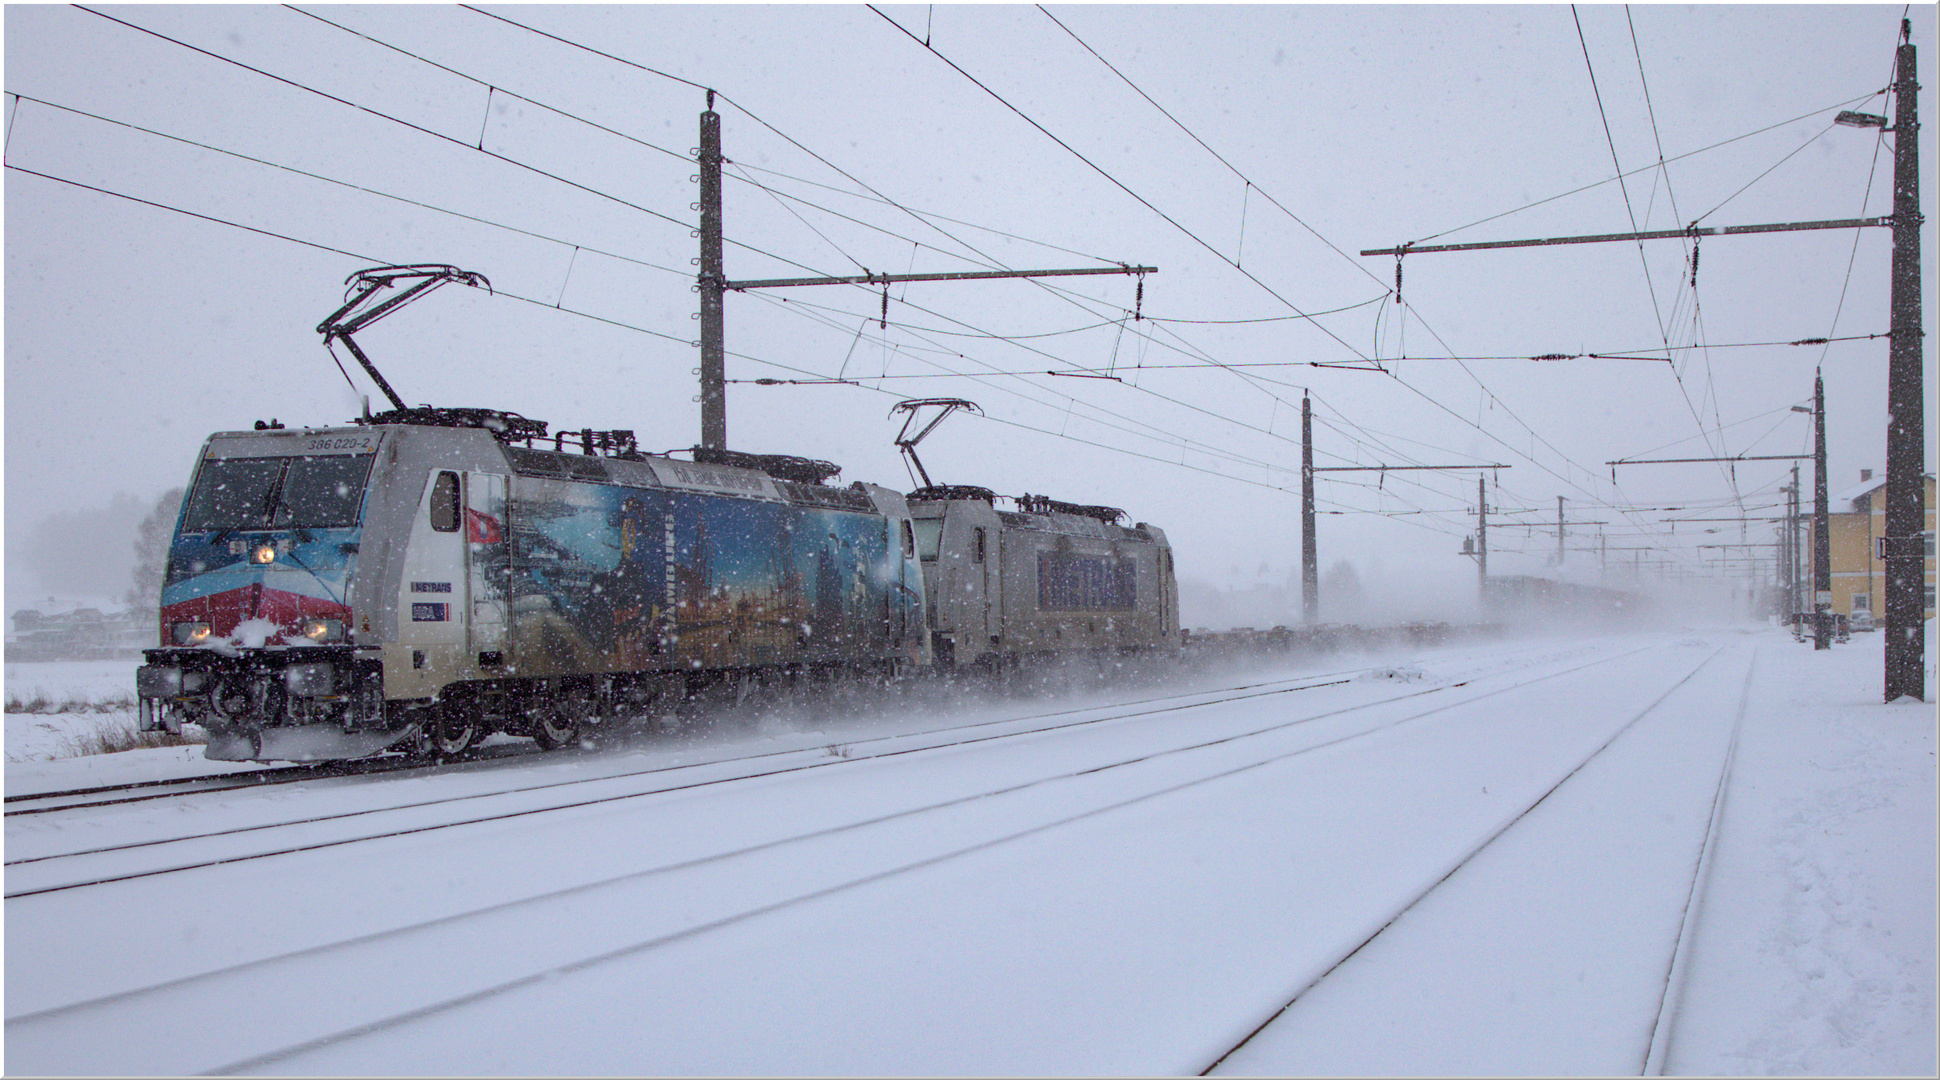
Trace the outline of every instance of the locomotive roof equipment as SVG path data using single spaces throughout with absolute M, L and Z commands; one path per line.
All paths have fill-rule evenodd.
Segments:
M 328 349 L 332 340 L 341 339 L 399 412 L 411 411 L 350 335 L 448 282 L 454 281 L 491 291 L 490 282 L 481 274 L 442 264 L 415 264 L 369 268 L 355 272 L 346 279 L 346 303 L 316 327 Z M 417 278 L 416 283 L 384 301 L 366 306 L 371 297 L 400 280 Z
M 973 402 L 959 398 L 932 398 L 899 401 L 892 408 L 892 415 L 897 412 L 907 412 L 903 426 L 895 442 L 913 469 L 912 481 L 920 475 L 922 488 L 928 489 L 935 487 L 916 454 L 914 447 L 954 411 L 964 409 L 982 415 L 982 410 Z M 912 437 L 909 432 L 915 424 L 920 410 L 931 405 L 941 410 Z

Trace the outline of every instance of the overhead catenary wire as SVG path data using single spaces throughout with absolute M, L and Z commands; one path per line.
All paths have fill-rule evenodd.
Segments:
M 940 52 L 934 46 L 922 42 L 901 25 L 873 5 L 867 5 L 874 12 L 968 80 L 1113 184 L 1220 260 L 1225 262 L 1296 313 L 1305 316 L 1306 312 L 1250 272 L 1240 267 L 1223 253 L 1120 181 L 1108 171 L 1099 166 Z M 1316 327 L 1358 358 L 1366 359 L 1353 346 L 1326 328 L 1314 322 Z
M 1102 326 L 1110 326 L 1110 322 L 1098 322 L 1098 324 L 1094 324 L 1094 328 L 1102 328 Z M 1011 335 L 1001 335 L 993 334 L 991 337 L 1011 337 Z M 1197 320 L 1180 320 L 1180 322 L 1197 322 Z M 666 336 L 670 339 L 675 339 L 672 334 Z M 1290 318 L 1302 318 L 1302 316 L 1290 316 Z M 1073 370 L 1083 370 L 1083 368 L 1073 368 Z M 665 268 L 660 268 L 660 270 L 665 270 Z M 1207 322 L 1211 322 L 1211 320 L 1207 320 Z M 945 332 L 945 334 L 949 334 L 949 332 Z M 16 104 L 16 110 L 17 108 L 17 102 Z
M 46 174 L 36 173 L 46 179 L 55 180 L 65 183 L 72 183 L 76 186 L 85 187 L 103 194 L 113 195 L 129 199 L 159 208 L 172 210 L 200 217 L 213 222 L 228 224 L 243 228 L 253 228 L 239 223 L 227 221 L 210 215 L 203 215 L 177 207 L 173 207 L 147 200 L 143 200 L 117 192 L 91 185 L 82 184 Z M 682 341 L 683 339 L 626 323 L 616 320 L 608 319 L 586 312 L 565 308 L 560 299 L 555 299 L 552 303 L 545 306 L 551 306 L 568 314 L 578 315 L 617 326 L 659 336 L 674 341 Z M 338 254 L 343 254 L 366 262 L 375 261 L 377 257 L 350 252 L 345 250 L 287 235 L 259 229 L 252 229 L 266 235 L 301 243 Z M 582 246 L 571 242 L 549 237 L 544 237 L 540 234 L 533 233 L 528 230 L 514 230 L 545 239 L 564 245 L 572 246 L 576 250 Z M 505 293 L 508 298 L 544 305 L 545 301 L 510 293 Z M 199 143 L 192 140 L 179 140 L 207 149 L 209 149 L 224 153 L 232 153 L 203 143 Z M 321 179 L 334 183 L 342 183 L 326 177 L 320 177 L 315 174 L 293 169 L 289 170 L 312 178 Z M 414 200 L 402 200 L 427 209 L 445 212 L 440 208 Z M 267 164 L 280 168 L 288 168 L 269 162 L 264 162 L 260 159 L 249 158 L 245 155 L 235 155 L 258 163 Z M 504 227 L 470 215 L 458 215 L 486 224 L 491 224 L 497 227 Z M 159 135 L 165 138 L 177 138 L 143 128 L 137 128 L 145 133 Z M 374 194 L 389 196 L 384 193 L 371 191 L 354 185 L 344 185 Z M 1216 456 L 1220 456 L 1218 452 L 1210 447 L 1202 447 L 1200 451 L 1210 453 Z M 649 263 L 641 264 L 675 273 L 680 273 L 669 268 L 655 266 Z M 1191 440 L 1187 440 L 1185 444 L 1190 446 Z M 121 123 L 117 121 L 107 121 L 113 123 Z M 135 127 L 134 125 L 122 125 L 124 126 Z M 21 171 L 32 172 L 32 170 L 22 170 Z M 1263 463 L 1260 467 L 1264 467 Z
M 1884 89 L 1859 95 L 1698 148 L 1622 174 L 1627 177 L 1702 154 L 1817 116 L 1854 106 L 1869 99 L 1881 96 L 1889 92 Z M 1471 228 L 1507 217 L 1618 181 L 1616 175 L 1539 199 L 1466 223 L 1423 236 L 1408 243 L 1412 245 L 1456 234 Z
M 723 94 L 721 98 L 724 102 L 740 110 L 752 120 L 771 131 L 791 144 L 840 174 L 845 178 L 869 191 L 873 194 L 880 196 L 882 194 L 874 189 L 874 188 L 855 177 L 853 175 L 830 162 L 825 158 L 802 144 L 785 133 L 778 130 L 761 118 L 750 111 L 743 105 L 735 101 L 727 95 Z M 663 73 L 620 57 L 616 57 L 609 53 L 573 42 L 559 36 L 535 30 L 529 27 L 523 27 L 523 25 L 508 19 L 498 16 L 492 16 L 515 26 L 520 26 L 533 32 L 538 33 L 552 40 L 559 41 L 566 44 L 572 45 L 575 47 L 583 49 L 595 55 L 599 55 L 616 61 L 626 65 L 657 74 L 666 74 Z M 1302 317 L 1308 317 L 1306 313 L 1302 312 L 1297 306 L 1286 302 L 1284 298 L 1279 295 L 1269 288 L 1266 288 L 1268 292 L 1284 303 Z M 921 221 L 920 217 L 893 200 L 888 200 L 891 204 L 911 214 L 912 217 L 917 217 Z M 1217 256 L 1220 254 L 1217 251 L 1204 243 L 1205 242 L 1195 236 L 1192 238 Z M 1032 282 L 1042 288 L 1051 288 L 1046 283 L 1038 282 Z M 902 29 L 899 24 L 895 24 L 893 20 L 888 19 L 887 16 L 883 16 L 885 20 L 891 22 L 892 25 L 897 25 L 899 29 Z M 945 63 L 949 63 L 948 58 L 944 58 L 938 53 L 939 59 L 944 59 Z M 1215 364 L 1221 363 L 1215 359 L 1209 358 Z M 962 242 L 953 236 L 952 239 L 960 243 Z M 1332 335 L 1330 331 L 1329 336 L 1335 336 L 1336 340 L 1340 340 L 1336 335 Z M 972 83 L 976 82 L 975 78 L 971 78 Z M 931 227 L 935 227 L 933 223 L 929 223 Z M 883 15 L 879 10 L 876 14 Z M 1011 106 L 1014 112 L 1016 111 L 1014 106 Z M 950 64 L 953 68 L 957 67 L 953 64 Z M 961 73 L 961 68 L 956 69 Z M 1029 117 L 1023 117 L 1028 121 Z M 1249 274 L 1246 276 L 1250 277 L 1253 276 Z M 1105 174 L 1108 178 L 1110 174 Z M 1275 401 L 1279 400 L 1276 396 Z M 1055 142 L 1055 136 L 1052 137 Z M 1241 374 L 1236 371 L 1235 374 Z M 1474 376 L 1470 373 L 1472 379 Z M 686 82 L 685 79 L 680 81 Z M 907 30 L 903 31 L 907 34 Z M 967 73 L 963 73 L 968 77 Z M 1254 385 L 1258 385 L 1256 381 Z M 985 92 L 988 92 L 987 87 Z M 1046 132 L 1047 136 L 1050 133 Z M 1223 259 L 1223 256 L 1218 256 Z M 1360 354 L 1356 353 L 1357 357 Z M 1188 233 L 1189 236 L 1193 234 Z M 1024 115 L 1019 113 L 1020 116 Z M 934 52 L 933 48 L 931 51 Z M 1093 167 L 1096 168 L 1095 164 Z M 1225 260 L 1229 262 L 1230 260 Z
M 502 225 L 471 215 L 460 214 L 417 200 L 404 199 L 357 185 L 352 185 L 303 170 L 295 169 L 275 163 L 225 150 L 206 143 L 181 138 L 134 125 L 112 120 L 78 110 L 68 110 L 105 122 L 118 124 L 149 134 L 182 142 L 215 152 L 227 154 L 256 163 L 267 165 L 308 177 L 393 199 L 426 209 L 448 214 L 541 239 L 546 239 L 563 246 L 571 246 L 575 253 L 586 245 L 524 230 Z M 612 257 L 661 270 L 685 276 L 685 272 L 608 252 L 602 252 Z M 556 300 L 554 306 L 563 309 L 561 300 Z M 51 107 L 66 109 L 64 106 L 52 105 Z M 995 337 L 1002 337 L 1002 335 L 987 335 Z M 597 251 L 601 249 L 587 249 Z
M 685 277 L 691 277 L 688 271 L 655 263 L 579 241 L 570 240 L 507 224 L 403 196 L 227 149 L 208 143 L 165 132 L 32 96 L 16 94 L 16 98 L 54 109 L 267 167 L 437 213 L 578 250 L 583 250 L 616 260 Z
M 727 95 L 720 95 L 722 101 L 738 109 L 750 118 L 756 122 L 829 167 L 852 182 L 878 196 L 887 199 L 869 185 L 861 181 L 845 170 L 843 170 L 791 137 L 775 128 Z M 637 69 L 661 75 L 667 74 L 606 52 L 574 42 L 560 36 L 537 30 L 501 16 L 493 15 L 497 19 L 510 25 L 516 26 L 555 41 L 582 49 L 592 54 L 601 56 Z M 893 200 L 886 200 L 892 205 L 914 217 L 922 218 Z M 1303 317 L 1309 317 L 1296 306 L 1289 303 L 1287 306 Z M 1032 281 L 1041 288 L 1050 288 L 1045 283 Z M 959 244 L 964 243 L 959 239 L 952 236 L 951 239 Z M 924 222 L 933 228 L 937 227 L 932 222 Z M 1217 365 L 1217 360 L 1211 361 Z M 474 7 L 469 10 L 478 10 Z M 679 80 L 686 83 L 688 80 Z
M 1875 97 L 1885 91 L 1878 91 L 1847 100 L 1848 101 L 1818 109 L 1795 118 L 1766 126 L 1728 140 L 1722 141 L 1676 157 L 1665 159 L 1660 156 L 1660 162 L 1650 168 L 1658 168 L 1670 161 L 1674 161 L 1713 149 L 1734 142 L 1781 127 L 1794 122 L 1857 103 L 1871 97 Z M 1596 184 L 1588 185 L 1545 199 L 1525 204 L 1521 207 L 1472 222 L 1466 225 L 1433 234 L 1422 239 L 1433 239 L 1452 234 L 1485 222 L 1509 215 L 1562 197 L 1580 192 L 1618 179 L 1618 177 L 1612 177 Z M 1644 170 L 1634 170 L 1627 173 L 1621 173 L 1620 176 L 1627 176 Z M 1815 343 L 1811 339 L 1807 339 L 1808 343 Z M 1704 429 L 1701 420 L 1700 429 Z
M 1053 14 L 1040 4 L 1034 6 L 1129 87 L 1244 182 L 1246 194 L 1257 191 L 1271 204 L 1353 266 L 1378 284 L 1383 283 L 1359 262 L 1282 204 L 1207 143 L 1162 105 L 1155 100 L 1108 60 L 1100 54 Z M 1242 212 L 1242 238 L 1244 217 Z
M 294 243 L 368 263 L 382 263 L 387 261 L 381 256 L 347 250 L 173 206 L 54 176 L 8 163 L 7 169 L 148 206 Z M 1286 488 L 1129 449 L 1000 417 L 989 417 L 993 422 L 1130 456 L 1288 493 Z M 494 290 L 494 296 L 526 303 L 687 345 L 690 341 L 622 321 L 560 306 L 554 301 L 518 295 L 500 288 Z M 739 359 L 807 374 L 813 374 L 766 358 L 740 353 L 731 353 Z M 1267 464 L 1235 459 L 1237 464 L 1265 469 Z M 1215 457 L 1220 456 L 1214 448 L 1206 447 L 1200 451 Z M 890 392 L 864 387 L 886 395 Z
M 1215 150 L 1214 152 L 1210 146 L 1205 146 L 1202 140 L 1197 140 L 1197 136 L 1194 135 L 1195 140 L 1200 141 L 1201 145 L 1203 146 L 1217 158 L 1219 158 L 1219 156 Z M 1661 142 L 1660 140 L 1659 153 L 1659 168 L 1663 167 L 1664 163 L 1663 156 L 1661 150 Z M 1711 400 L 1715 411 L 1718 408 L 1717 401 L 1714 390 L 1711 396 Z M 1642 77 L 1641 58 L 1640 54 L 1640 50 L 1638 50 L 1639 56 L 1639 60 L 1640 78 Z M 1626 174 L 1621 173 L 1621 167 L 1619 163 L 1619 173 L 1618 178 L 1621 183 L 1621 177 Z M 1144 95 L 1143 91 L 1139 91 L 1141 95 L 1146 97 L 1149 102 L 1151 100 L 1149 95 Z M 1700 431 L 1702 432 L 1705 430 L 1701 421 L 1700 424 Z M 1633 29 L 1633 49 L 1635 47 L 1634 27 Z M 1231 167 L 1229 163 L 1224 162 L 1224 158 L 1220 158 L 1223 164 L 1228 164 L 1229 169 Z M 1092 51 L 1095 56 L 1096 54 L 1094 50 L 1089 50 L 1089 46 L 1086 47 L 1088 51 Z M 1666 346 L 1668 349 L 1669 345 L 1668 339 L 1666 342 Z M 1161 113 L 1166 111 L 1160 106 Z M 1654 114 L 1653 117 L 1653 129 L 1655 128 L 1654 119 Z M 1180 125 L 1182 130 L 1186 130 L 1183 125 Z M 1130 85 L 1130 80 L 1128 79 L 1125 81 Z M 1190 136 L 1192 134 L 1188 129 L 1187 132 Z M 1154 106 L 1158 107 L 1156 102 L 1153 102 Z M 1693 411 L 1695 416 L 1695 406 L 1693 406 Z M 1707 376 L 1709 375 L 1708 366 L 1707 367 Z M 1587 59 L 1587 46 L 1586 48 L 1586 61 Z M 1110 67 L 1109 62 L 1106 62 L 1107 66 Z M 1170 114 L 1167 113 L 1168 118 L 1171 118 Z M 1606 123 L 1606 135 L 1607 133 L 1607 121 Z M 1122 73 L 1120 73 L 1120 77 L 1123 78 Z M 1628 201 L 1627 194 L 1626 195 L 1626 202 Z M 1135 91 L 1137 89 L 1135 85 L 1134 87 Z M 1176 124 L 1176 118 L 1173 118 Z M 1668 179 L 1668 174 L 1666 172 L 1666 176 Z M 1077 37 L 1073 34 L 1074 39 Z M 1080 39 L 1080 44 L 1083 44 L 1081 40 Z M 1102 57 L 1098 58 L 1103 61 Z M 1687 399 L 1688 404 L 1688 395 L 1686 395 Z M 1116 73 L 1116 69 L 1114 68 L 1114 72 Z M 1237 173 L 1237 169 L 1233 171 Z M 1660 323 L 1662 321 L 1660 315 Z M 1066 28 L 1068 33 L 1070 31 Z M 1668 180 L 1667 181 L 1667 188 L 1668 186 Z M 1048 11 L 1046 14 L 1049 15 Z M 1060 23 L 1061 27 L 1063 25 Z M 1486 387 L 1483 388 L 1486 390 Z M 1056 21 L 1055 19 L 1052 21 Z
M 1202 246 L 1213 252 L 1217 256 L 1223 259 L 1225 257 L 1202 239 L 1198 237 L 1189 230 L 1187 230 L 1173 219 L 1159 210 L 1134 192 L 1133 192 L 1121 182 L 1104 170 L 1100 168 L 1094 163 L 1085 158 L 1082 154 L 1080 154 L 1063 141 L 1038 124 L 1027 115 L 1010 103 L 990 89 L 981 82 L 957 65 L 949 60 L 946 56 L 945 58 L 932 47 L 926 45 L 925 48 L 929 49 L 932 53 L 936 55 L 955 70 L 962 74 L 974 84 L 985 90 L 985 92 L 989 94 L 1008 107 L 1019 116 L 1024 119 L 1053 140 L 1077 157 L 1086 164 L 1105 177 L 1123 190 L 1132 195 L 1136 199 L 1159 215 Z M 1263 282 L 1259 282 L 1257 278 L 1236 266 L 1235 269 L 1240 269 L 1240 272 L 1264 288 L 1277 299 L 1281 299 L 1283 303 L 1286 302 L 1284 298 L 1280 296 L 1269 287 L 1265 286 Z M 891 22 L 892 25 L 895 25 L 907 35 L 909 33 L 906 28 L 904 28 L 878 10 L 877 14 L 882 16 L 887 21 Z M 1521 425 L 1526 430 L 1530 431 L 1531 435 L 1534 436 L 1537 434 L 1529 426 L 1518 417 L 1516 417 L 1517 423 Z M 1473 372 L 1469 371 L 1468 373 L 1471 379 L 1477 382 L 1478 386 L 1481 386 L 1484 390 L 1486 394 L 1487 388 L 1481 384 L 1480 380 L 1474 376 Z M 1554 447 L 1548 445 L 1547 440 L 1542 440 L 1545 444 L 1552 452 L 1556 452 Z M 1565 461 L 1569 461 L 1567 455 L 1561 455 L 1559 452 L 1559 457 L 1562 457 Z M 1389 373 L 1399 381 L 1399 377 L 1391 372 Z M 1495 397 L 1491 392 L 1489 395 L 1492 400 Z M 1227 259 L 1226 261 L 1231 264 L 1233 260 Z M 1584 471 L 1588 474 L 1589 472 L 1586 467 Z M 1288 307 L 1294 307 L 1290 303 Z M 1465 364 L 1463 369 L 1467 371 Z M 1559 476 L 1560 479 L 1568 479 Z M 1360 354 L 1355 350 L 1357 356 Z M 1337 336 L 1335 340 L 1340 340 Z M 1411 385 L 1409 389 L 1414 389 Z M 1536 436 L 1539 440 L 1541 436 Z M 1580 464 L 1578 468 L 1583 468 Z M 1299 310 L 1296 306 L 1295 311 Z M 1510 415 L 1514 416 L 1512 411 Z M 1141 90 L 1140 94 L 1144 94 Z M 1197 136 L 1193 136 L 1196 140 Z M 1206 148 L 1210 151 L 1210 147 Z M 1346 344 L 1343 340 L 1342 344 Z M 1427 397 L 1427 394 L 1422 396 Z M 872 10 L 875 10 L 872 6 Z M 1219 156 L 1215 154 L 1216 157 Z
M 1615 143 L 1576 5 L 1572 4 L 1571 13 L 1605 137 L 1618 178 L 1618 184 L 1632 230 L 1640 230 L 1616 148 Z M 1636 248 L 1643 268 L 1645 285 L 1651 301 L 1653 312 L 1667 351 L 1670 344 L 1668 330 L 1650 271 L 1647 253 L 1640 239 Z M 1682 395 L 1700 429 L 1704 431 L 1704 423 L 1683 382 L 1682 375 L 1673 363 L 1671 370 Z M 1707 446 L 1715 454 L 1721 454 L 1720 449 L 1707 441 Z M 1727 482 L 1735 486 L 1735 478 L 1726 473 Z

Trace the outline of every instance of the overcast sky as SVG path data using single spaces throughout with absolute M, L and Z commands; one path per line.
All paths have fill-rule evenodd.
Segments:
M 834 460 L 849 479 L 909 488 L 889 408 L 902 397 L 969 397 L 986 417 L 954 416 L 920 447 L 935 480 L 1121 507 L 1172 535 L 1182 576 L 1223 584 L 1298 574 L 1301 398 L 1313 394 L 1317 466 L 1490 465 L 1492 573 L 1539 572 L 1555 546 L 1556 497 L 1565 498 L 1571 571 L 1594 581 L 1600 531 L 1614 561 L 1642 557 L 1742 576 L 1714 543 L 1771 541 L 1770 527 L 1662 520 L 1774 514 L 1789 462 L 1609 467 L 1612 458 L 1806 454 L 1813 369 L 1825 366 L 1833 491 L 1883 464 L 1890 232 L 1882 228 L 1704 238 L 1696 262 L 1682 239 L 1408 256 L 1402 268 L 1368 248 L 1889 215 L 1893 135 L 1831 124 L 1840 108 L 1885 113 L 1903 6 L 973 6 L 73 7 L 10 4 L 5 10 L 5 504 L 9 609 L 49 591 L 23 556 L 39 523 L 184 484 L 202 438 L 274 417 L 289 425 L 340 424 L 382 397 L 353 365 L 347 381 L 314 332 L 358 268 L 444 262 L 487 275 L 494 293 L 449 286 L 359 335 L 360 344 L 407 401 L 507 409 L 565 428 L 629 428 L 653 451 L 698 442 L 692 160 L 705 86 L 721 95 L 729 278 L 1150 264 L 1151 276 L 963 282 L 893 285 L 884 330 L 881 288 L 834 286 L 729 294 L 729 379 L 850 379 L 855 385 L 730 385 L 729 445 Z M 1472 597 L 1476 567 L 1458 552 L 1474 525 L 1477 471 L 1321 473 L 1320 563 L 1350 560 L 1376 597 Z M 1912 8 L 1927 131 L 1935 126 L 1933 12 Z M 1925 237 L 1928 397 L 1933 393 L 1933 229 Z M 1931 192 L 1936 152 L 1928 135 L 1921 184 Z

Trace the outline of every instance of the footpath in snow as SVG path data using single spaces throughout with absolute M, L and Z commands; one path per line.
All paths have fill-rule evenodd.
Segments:
M 1686 1074 L 1935 1075 L 1936 777 L 1936 706 L 1911 700 L 1882 705 L 1883 645 L 1881 633 L 1855 635 L 1851 643 L 1823 651 L 1768 633 L 1724 809 L 1720 842 L 1708 881 L 1682 1010 L 1665 1071 Z M 1928 697 L 1936 692 L 1934 623 L 1928 620 L 1926 648 Z

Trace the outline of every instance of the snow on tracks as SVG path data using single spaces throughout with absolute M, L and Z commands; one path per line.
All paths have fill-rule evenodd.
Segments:
M 1645 707 L 1586 701 L 1578 711 L 1596 732 L 1622 720 L 1603 743 L 1561 774 L 1533 800 L 1505 791 L 1513 817 L 1480 835 L 1466 856 L 1326 972 L 1301 988 L 1279 1014 L 1213 1070 L 1221 1075 L 1519 1075 L 1624 1074 L 1658 1070 L 1675 1031 L 1678 982 L 1749 684 L 1754 648 L 1746 642 L 1727 648 L 1690 640 L 1678 646 L 1706 662 L 1696 667 L 1666 655 L 1657 682 L 1678 681 Z M 1642 697 L 1659 689 L 1655 683 L 1636 687 Z
M 1607 649 L 1591 659 L 1528 667 L 1502 685 L 1342 685 L 1305 696 L 1261 695 L 1145 718 L 698 787 L 635 800 L 179 874 L 9 903 L 10 973 L 32 964 L 40 980 L 9 980 L 8 1066 L 15 1071 L 785 1072 L 1152 1072 L 1184 1069 L 1302 966 L 1325 962 L 1328 942 L 1364 939 L 1426 875 L 1445 873 L 1459 839 L 1525 794 L 1532 760 L 1572 761 L 1608 732 L 1609 688 L 1660 678 L 1664 649 L 1623 660 Z M 96 896 L 104 911 L 164 913 L 140 932 L 81 935 L 72 927 Z M 1615 659 L 1602 675 L 1570 674 Z M 1479 779 L 1499 800 L 1465 790 Z

